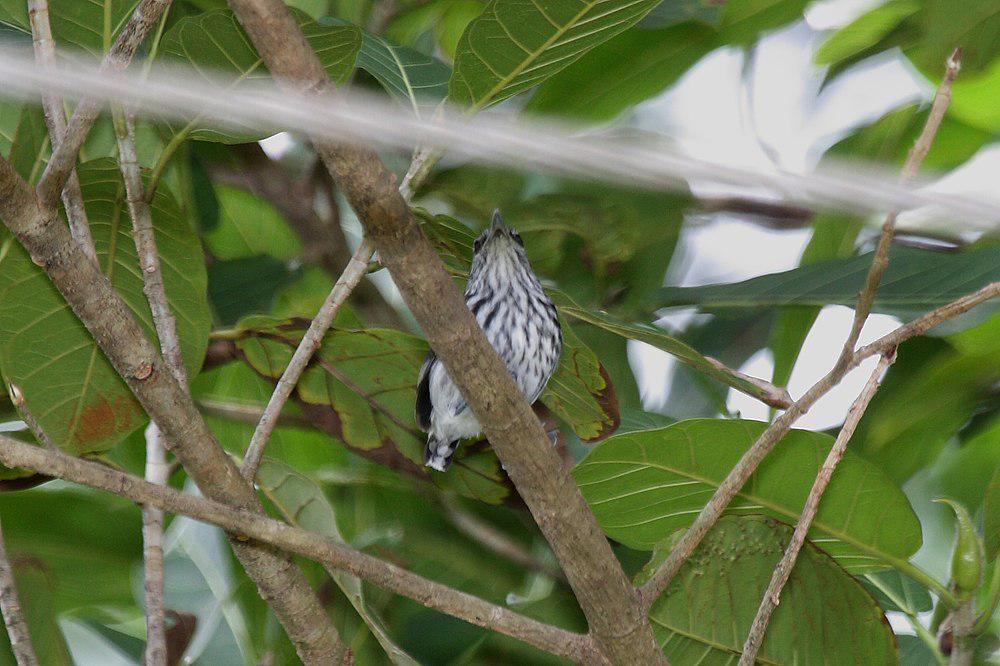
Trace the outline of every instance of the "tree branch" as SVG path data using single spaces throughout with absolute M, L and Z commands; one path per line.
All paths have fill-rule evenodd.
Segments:
M 52 449 L 58 448 L 44 431 L 28 407 L 21 391 L 15 384 L 9 384 L 9 392 L 12 403 L 19 412 L 22 419 L 37 440 L 47 448 Z
M 882 378 L 894 360 L 894 350 L 882 356 L 858 397 L 850 408 L 844 424 L 819 471 L 807 498 L 789 544 L 774 571 L 742 649 L 739 666 L 753 666 L 764 638 L 771 615 L 779 603 L 781 591 L 788 580 L 818 509 L 820 502 L 836 468 L 842 458 L 847 446 L 878 387 Z
M 53 137 L 53 152 L 36 188 L 40 199 L 46 207 L 54 205 L 75 166 L 80 150 L 102 107 L 100 102 L 84 98 L 78 103 L 68 124 L 58 141 Z M 121 71 L 128 67 L 135 53 L 150 29 L 169 5 L 172 0 L 142 0 L 130 16 L 101 64 L 101 71 Z
M 883 224 L 880 236 L 865 283 L 858 297 L 851 329 L 837 364 L 843 363 L 854 351 L 862 329 L 871 311 L 879 284 L 888 264 L 888 254 L 892 241 L 899 210 L 894 210 L 887 215 Z M 909 152 L 903 167 L 900 179 L 901 184 L 907 184 L 911 182 L 929 151 L 935 136 L 949 105 L 951 97 L 951 88 L 960 68 L 960 51 L 956 49 L 947 63 L 945 74 L 937 90 L 928 116 L 920 135 Z
M 0 527 L 0 607 L 6 627 L 12 651 L 19 666 L 38 666 L 38 659 L 31 640 L 27 624 L 22 612 L 13 571 L 7 552 L 2 532 L 2 527 Z
M 507 369 L 488 342 L 398 190 L 395 179 L 372 151 L 357 147 L 325 145 L 315 141 L 322 158 L 378 248 L 379 255 L 432 346 L 469 403 L 507 471 L 553 549 L 588 620 L 591 633 L 602 655 L 614 663 L 666 663 L 639 599 L 587 505 Z M 229 4 L 279 84 L 298 92 L 327 93 L 330 81 L 286 6 L 279 0 L 229 0 Z
M 268 440 L 277 424 L 280 413 L 314 354 L 321 344 L 324 336 L 329 329 L 342 305 L 347 299 L 353 289 L 367 273 L 368 264 L 374 251 L 374 243 L 366 237 L 357 249 L 325 301 L 313 319 L 280 378 L 256 427 L 245 453 L 241 472 L 246 479 L 252 481 L 256 474 Z
M 846 373 L 871 356 L 884 353 L 910 338 L 920 335 L 943 322 L 966 312 L 977 305 L 1000 295 L 1000 282 L 995 282 L 932 311 L 898 328 L 874 342 L 859 349 L 849 357 L 843 369 L 835 368 L 807 390 L 805 394 L 769 425 L 733 468 L 660 567 L 640 590 L 644 606 L 648 609 L 665 589 L 680 568 L 721 515 L 725 508 L 777 442 L 785 435 L 797 419 L 808 411 L 817 400 L 838 384 Z
M 595 663 L 600 659 L 590 648 L 587 637 L 539 622 L 476 597 L 429 580 L 331 539 L 240 508 L 236 508 L 154 484 L 96 463 L 49 451 L 0 435 L 0 461 L 7 465 L 27 468 L 70 481 L 111 492 L 139 503 L 220 526 L 238 539 L 252 539 L 341 569 L 383 588 L 414 600 L 421 604 L 462 619 L 473 624 L 511 636 L 553 654 L 585 663 Z
M 177 383 L 186 391 L 188 382 L 176 329 L 176 321 L 167 301 L 150 207 L 146 199 L 136 147 L 134 121 L 127 111 L 115 107 L 113 113 L 119 156 L 119 165 L 125 188 L 127 205 L 132 222 L 132 232 L 143 281 L 143 287 L 151 312 L 162 356 Z M 164 599 L 163 531 L 164 517 L 161 511 L 152 507 L 143 507 L 144 585 L 147 633 L 144 659 L 146 666 L 158 666 L 167 664 L 166 630 Z M 166 443 L 158 426 L 154 423 L 148 429 L 146 435 L 146 479 L 164 486 L 170 477 L 166 456 Z
M 664 562 L 641 589 L 644 606 L 648 609 L 665 589 L 673 577 L 721 515 L 732 499 L 774 446 L 791 428 L 797 419 L 808 411 L 817 400 L 838 384 L 849 371 L 862 360 L 854 350 L 862 328 L 871 310 L 880 281 L 888 262 L 888 253 L 898 212 L 894 211 L 886 217 L 878 245 L 863 288 L 859 294 L 851 330 L 833 368 L 782 414 L 771 423 L 732 469 Z M 948 62 L 946 73 L 935 97 L 928 119 L 903 168 L 902 180 L 905 184 L 913 177 L 927 153 L 950 99 L 950 88 L 959 67 L 957 50 Z
M 144 566 L 144 601 L 146 617 L 146 643 L 143 662 L 145 666 L 164 666 L 168 663 L 167 652 L 164 593 L 165 577 L 163 545 L 164 539 L 164 514 L 160 509 L 147 505 L 142 505 L 143 562 Z M 155 424 L 150 424 L 146 432 L 146 450 L 145 477 L 148 482 L 166 487 L 170 474 L 170 468 L 166 456 L 166 447 L 162 439 L 162 434 Z
M 207 496 L 246 510 L 262 511 L 258 498 L 207 427 L 189 395 L 174 378 L 128 308 L 103 274 L 88 260 L 52 207 L 42 205 L 31 187 L 21 179 L 6 160 L 0 159 L 0 217 L 54 284 L 166 438 L 193 479 Z M 234 540 L 231 547 L 285 628 L 305 664 L 342 663 L 349 658 L 325 612 L 299 570 L 286 557 L 266 548 Z
M 62 197 L 71 233 L 92 261 L 97 262 L 96 253 L 83 200 L 79 178 L 74 168 L 70 170 L 66 184 L 62 191 Z M 53 69 L 56 68 L 55 45 L 51 31 L 49 17 L 48 0 L 28 0 L 28 12 L 32 33 L 36 61 L 42 67 Z M 55 95 L 43 95 L 42 100 L 45 120 L 53 150 L 57 149 L 62 136 L 66 128 L 66 120 L 61 99 Z

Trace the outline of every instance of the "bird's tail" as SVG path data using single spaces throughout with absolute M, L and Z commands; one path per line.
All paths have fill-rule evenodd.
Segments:
M 458 440 L 447 442 L 440 439 L 433 432 L 428 435 L 428 437 L 424 452 L 424 465 L 442 472 L 446 471 L 450 465 L 458 443 Z

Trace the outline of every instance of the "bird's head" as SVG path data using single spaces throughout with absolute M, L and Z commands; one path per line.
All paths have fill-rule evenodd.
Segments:
M 492 212 L 491 224 L 478 236 L 474 243 L 473 261 L 482 260 L 501 260 L 507 258 L 524 257 L 524 243 L 517 231 L 506 225 L 498 208 Z

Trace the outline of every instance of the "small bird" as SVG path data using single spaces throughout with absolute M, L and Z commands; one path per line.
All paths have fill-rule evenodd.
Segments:
M 533 403 L 542 392 L 557 366 L 562 349 L 562 334 L 555 307 L 543 289 L 528 260 L 521 237 L 514 229 L 506 226 L 499 211 L 494 210 L 490 226 L 475 240 L 471 267 L 464 300 L 529 403 Z M 416 406 L 416 422 L 429 434 L 424 453 L 424 465 L 440 471 L 447 470 L 460 439 L 478 436 L 483 431 L 476 417 L 434 352 L 430 350 L 419 372 Z

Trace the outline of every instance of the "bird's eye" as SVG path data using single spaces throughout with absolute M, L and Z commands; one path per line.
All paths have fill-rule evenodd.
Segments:
M 521 237 L 517 232 L 513 232 L 512 235 L 513 239 L 522 247 L 524 247 L 524 243 L 522 238 Z
M 484 241 L 481 236 L 474 241 L 474 253 L 477 253 L 481 251 Z

